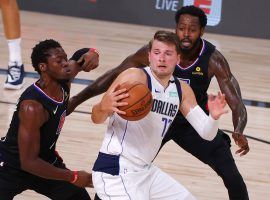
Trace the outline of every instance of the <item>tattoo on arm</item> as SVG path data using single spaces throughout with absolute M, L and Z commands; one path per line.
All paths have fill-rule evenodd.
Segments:
M 212 55 L 211 55 L 209 63 L 209 77 L 215 76 L 217 80 L 222 93 L 224 93 L 228 104 L 232 111 L 232 115 L 234 127 L 235 132 L 241 133 L 242 134 L 246 125 L 247 121 L 247 114 L 246 109 L 242 100 L 240 87 L 237 81 L 230 71 L 230 68 L 228 63 L 222 54 L 216 50 L 215 51 Z

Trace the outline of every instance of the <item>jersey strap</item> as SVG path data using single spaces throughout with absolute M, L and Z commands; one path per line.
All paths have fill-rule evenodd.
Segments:
M 146 75 L 147 77 L 148 87 L 150 91 L 152 91 L 152 87 L 151 78 L 147 71 L 143 68 L 142 69 Z
M 180 82 L 176 76 L 173 76 L 175 81 L 176 87 L 178 92 L 179 100 L 179 101 L 181 105 L 182 97 L 182 91 Z

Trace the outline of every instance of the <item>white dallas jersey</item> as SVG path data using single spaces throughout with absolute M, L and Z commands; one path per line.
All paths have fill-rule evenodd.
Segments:
M 179 109 L 181 94 L 181 87 L 179 81 L 172 76 L 169 84 L 166 89 L 155 79 L 149 67 L 144 68 L 144 70 L 147 75 L 149 88 L 152 92 L 153 100 L 153 105 L 149 114 L 141 120 L 135 121 L 128 121 L 120 117 L 118 114 L 114 113 L 110 118 L 109 123 L 100 152 L 105 154 L 122 156 L 135 164 L 144 166 L 150 164 L 158 153 L 162 140 L 175 117 Z

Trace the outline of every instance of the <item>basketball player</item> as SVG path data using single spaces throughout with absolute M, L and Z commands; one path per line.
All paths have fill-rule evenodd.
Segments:
M 33 67 L 40 75 L 40 79 L 27 88 L 22 94 L 17 104 L 17 108 L 14 114 L 8 131 L 6 137 L 0 139 L 0 200 L 10 200 L 18 194 L 28 189 L 33 190 L 50 198 L 56 200 L 72 200 L 76 199 L 85 200 L 89 200 L 90 198 L 87 192 L 83 187 L 92 185 L 91 174 L 84 171 L 72 171 L 67 169 L 61 158 L 55 151 L 56 143 L 64 123 L 69 100 L 70 82 L 77 74 L 81 70 L 88 71 L 97 66 L 98 58 L 94 51 L 90 51 L 88 56 L 94 59 L 96 63 L 88 68 L 83 68 L 76 62 L 79 58 L 77 52 L 73 55 L 72 60 L 68 61 L 66 53 L 58 42 L 53 40 L 46 40 L 37 44 L 34 48 L 31 56 Z M 85 52 L 85 48 L 79 51 Z
M 21 38 L 20 19 L 20 15 L 18 6 L 16 0 L 0 0 L 0 3 L 3 25 L 5 36 L 7 40 L 9 53 L 9 57 L 7 78 L 4 84 L 4 88 L 7 89 L 20 89 L 23 87 L 24 71 L 24 66 L 22 62 L 21 47 Z
M 189 83 L 195 94 L 198 103 L 206 113 L 208 113 L 207 104 L 207 92 L 211 79 L 215 76 L 219 84 L 221 90 L 226 96 L 226 100 L 232 111 L 234 130 L 233 137 L 240 150 L 235 151 L 242 156 L 248 153 L 249 149 L 248 141 L 243 134 L 247 119 L 247 114 L 246 109 L 242 101 L 240 88 L 237 81 L 231 72 L 228 63 L 222 54 L 210 43 L 202 38 L 207 21 L 206 16 L 202 10 L 193 6 L 186 6 L 177 11 L 175 18 L 176 22 L 176 33 L 180 39 L 181 59 L 175 70 L 174 75 L 183 80 Z M 219 130 L 216 138 L 212 141 L 206 141 L 200 138 L 196 132 L 179 112 L 163 142 L 163 144 L 172 139 L 180 146 L 206 164 L 207 164 L 222 178 L 225 185 L 228 190 L 230 200 L 248 200 L 248 194 L 246 186 L 241 175 L 238 170 L 230 150 L 230 138 L 223 131 Z M 78 105 L 84 101 L 101 93 L 107 90 L 109 86 L 119 73 L 128 68 L 133 67 L 143 67 L 149 65 L 148 56 L 148 46 L 144 46 L 135 53 L 129 56 L 117 67 L 107 72 L 77 95 L 70 100 L 70 113 Z
M 94 123 L 103 123 L 109 116 L 110 119 L 100 152 L 93 168 L 93 181 L 94 187 L 99 197 L 104 200 L 109 199 L 134 199 L 147 200 L 151 199 L 178 200 L 184 199 L 187 200 L 196 199 L 184 187 L 171 177 L 152 164 L 152 162 L 159 150 L 162 140 L 166 133 L 171 123 L 179 110 L 195 128 L 201 137 L 208 140 L 212 140 L 216 135 L 218 127 L 218 118 L 227 111 L 223 109 L 226 105 L 225 96 L 219 93 L 218 98 L 212 98 L 208 100 L 210 116 L 207 116 L 203 110 L 197 105 L 194 94 L 189 86 L 172 75 L 175 67 L 180 60 L 180 55 L 179 40 L 176 34 L 166 31 L 157 31 L 149 44 L 149 59 L 150 67 L 146 67 L 142 69 L 134 68 L 129 69 L 120 74 L 98 104 L 94 105 L 91 116 Z M 153 96 L 153 104 L 152 109 L 146 117 L 138 121 L 129 121 L 122 118 L 117 114 L 126 114 L 117 108 L 128 104 L 125 102 L 119 102 L 120 99 L 125 99 L 128 95 L 124 89 L 116 90 L 119 85 L 128 81 L 133 82 L 138 81 L 148 86 Z

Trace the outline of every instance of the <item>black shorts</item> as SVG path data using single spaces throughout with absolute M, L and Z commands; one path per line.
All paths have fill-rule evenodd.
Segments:
M 218 130 L 217 136 L 211 141 L 204 140 L 189 123 L 186 119 L 180 118 L 177 117 L 173 122 L 162 142 L 162 146 L 170 140 L 172 140 L 185 150 L 193 155 L 206 164 L 211 165 L 209 166 L 215 167 L 215 165 L 220 164 L 229 160 L 234 162 L 230 149 L 230 144 L 231 142 L 229 136 L 222 131 Z
M 4 165 L 5 166 L 0 167 L 0 200 L 12 200 L 14 196 L 24 191 L 29 189 L 46 196 L 51 199 L 56 200 L 72 200 L 76 199 L 89 200 L 90 198 L 86 190 L 83 188 L 78 187 L 68 182 L 55 180 L 50 180 L 39 177 L 20 170 L 9 167 Z

